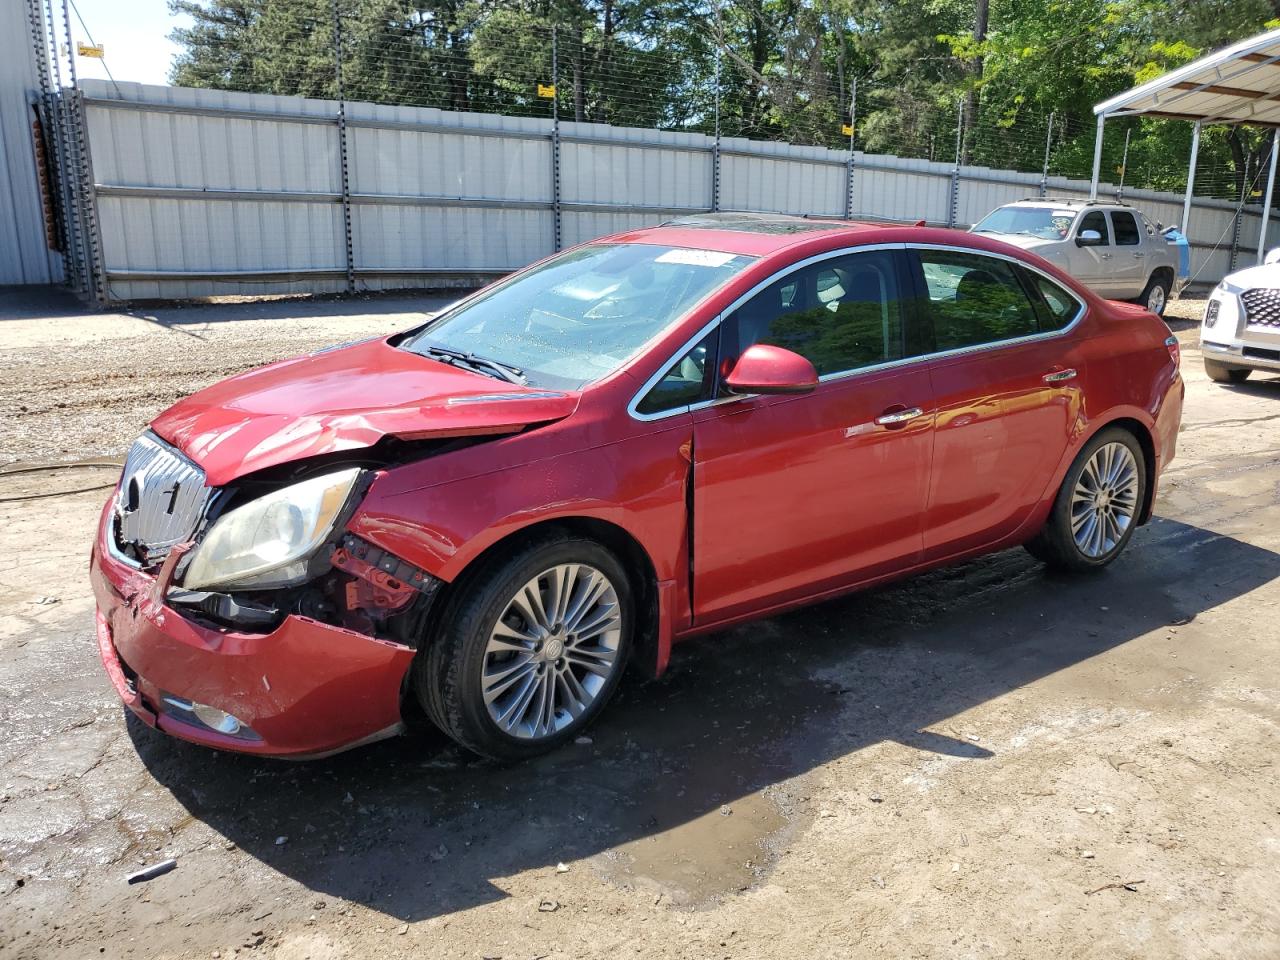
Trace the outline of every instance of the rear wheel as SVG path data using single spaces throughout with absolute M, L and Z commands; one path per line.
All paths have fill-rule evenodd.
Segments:
M 1208 377 L 1215 382 L 1239 384 L 1244 382 L 1249 376 L 1251 372 L 1250 368 L 1235 367 L 1213 360 L 1205 358 L 1204 363 L 1204 368 Z
M 544 753 L 575 737 L 597 717 L 615 690 L 628 655 L 634 619 L 632 595 L 627 577 L 614 555 L 595 541 L 560 534 L 532 544 L 512 556 L 492 562 L 459 586 L 459 596 L 446 607 L 442 628 L 415 665 L 415 688 L 430 718 L 455 741 L 480 755 L 500 760 L 518 760 Z
M 1026 547 L 1032 554 L 1055 568 L 1076 571 L 1099 569 L 1111 562 L 1124 548 L 1133 534 L 1146 490 L 1147 476 L 1143 452 L 1134 435 L 1121 428 L 1110 428 L 1102 431 L 1087 444 L 1068 471 L 1044 528 Z
M 1150 312 L 1162 317 L 1166 307 L 1171 287 L 1171 281 L 1162 275 L 1153 275 L 1137 302 Z

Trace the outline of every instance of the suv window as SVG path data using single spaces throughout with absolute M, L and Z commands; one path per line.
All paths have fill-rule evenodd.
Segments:
M 819 376 L 843 372 L 903 358 L 903 308 L 893 251 L 868 251 L 824 260 L 792 273 L 770 285 L 736 310 L 729 321 L 736 333 L 739 352 L 756 343 L 775 345 L 797 352 L 813 364 Z
M 643 414 L 653 414 L 681 408 L 710 398 L 711 381 L 707 374 L 710 359 L 713 355 L 718 332 L 713 331 L 671 367 L 668 371 L 650 390 L 636 406 L 636 412 Z
M 1034 307 L 1010 262 L 978 254 L 924 249 L 916 250 L 927 289 L 929 310 L 934 329 L 936 350 L 944 351 L 1008 340 L 1038 332 Z
M 1105 215 L 1100 211 L 1092 211 L 1085 214 L 1081 219 L 1077 237 L 1086 230 L 1097 230 L 1101 236 L 1101 245 L 1108 245 L 1110 241 L 1108 228 Z
M 1141 241 L 1140 229 L 1133 214 L 1125 211 L 1112 211 L 1111 216 L 1117 245 L 1138 245 Z

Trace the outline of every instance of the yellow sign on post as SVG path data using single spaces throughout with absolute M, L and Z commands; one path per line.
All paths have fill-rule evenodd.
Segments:
M 844 124 L 841 129 L 842 134 L 845 136 L 853 136 L 854 131 L 854 127 L 848 124 Z
M 556 88 L 554 84 L 550 85 L 546 85 L 539 83 L 537 86 L 537 95 L 543 98 L 554 99 L 556 95 Z
M 100 59 L 104 57 L 104 46 L 101 44 L 93 45 L 82 43 L 77 43 L 77 51 L 80 56 Z

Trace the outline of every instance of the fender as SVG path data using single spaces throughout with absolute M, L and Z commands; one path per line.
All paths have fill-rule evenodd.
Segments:
M 1102 430 L 1115 423 L 1124 420 L 1137 422 L 1145 431 L 1155 453 L 1154 462 L 1148 478 L 1148 490 L 1147 499 L 1139 516 L 1139 525 L 1147 523 L 1151 517 L 1157 479 L 1162 467 L 1160 456 L 1160 448 L 1156 438 L 1155 421 L 1148 412 L 1139 407 L 1127 405 L 1108 409 L 1105 416 L 1089 421 L 1067 448 L 1044 490 L 1037 507 L 1018 530 L 1015 542 L 1027 539 L 1042 527 L 1051 511 L 1059 490 L 1071 465 L 1088 442 Z
M 416 490 L 402 476 L 390 481 L 385 474 L 376 479 L 346 529 L 445 582 L 453 582 L 480 557 L 532 527 L 556 521 L 600 521 L 625 533 L 646 556 L 654 574 L 652 620 L 639 638 L 639 666 L 653 677 L 666 667 L 673 636 L 689 625 L 687 480 L 691 464 L 683 451 L 691 441 L 691 420 L 673 416 L 661 430 L 630 436 L 624 440 L 451 480 Z M 483 445 L 457 455 L 490 456 Z

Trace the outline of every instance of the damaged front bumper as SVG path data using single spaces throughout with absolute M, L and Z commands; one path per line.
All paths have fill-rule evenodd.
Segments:
M 201 745 L 253 754 L 298 758 L 329 754 L 396 733 L 402 728 L 401 699 L 403 684 L 414 654 L 412 648 L 298 615 L 289 615 L 270 633 L 249 633 L 203 625 L 188 619 L 164 602 L 179 551 L 153 577 L 119 561 L 108 548 L 110 522 L 102 523 L 92 558 L 91 577 L 97 603 L 97 641 L 104 666 L 124 704 L 147 725 Z M 217 723 L 218 716 L 231 717 L 235 722 Z

